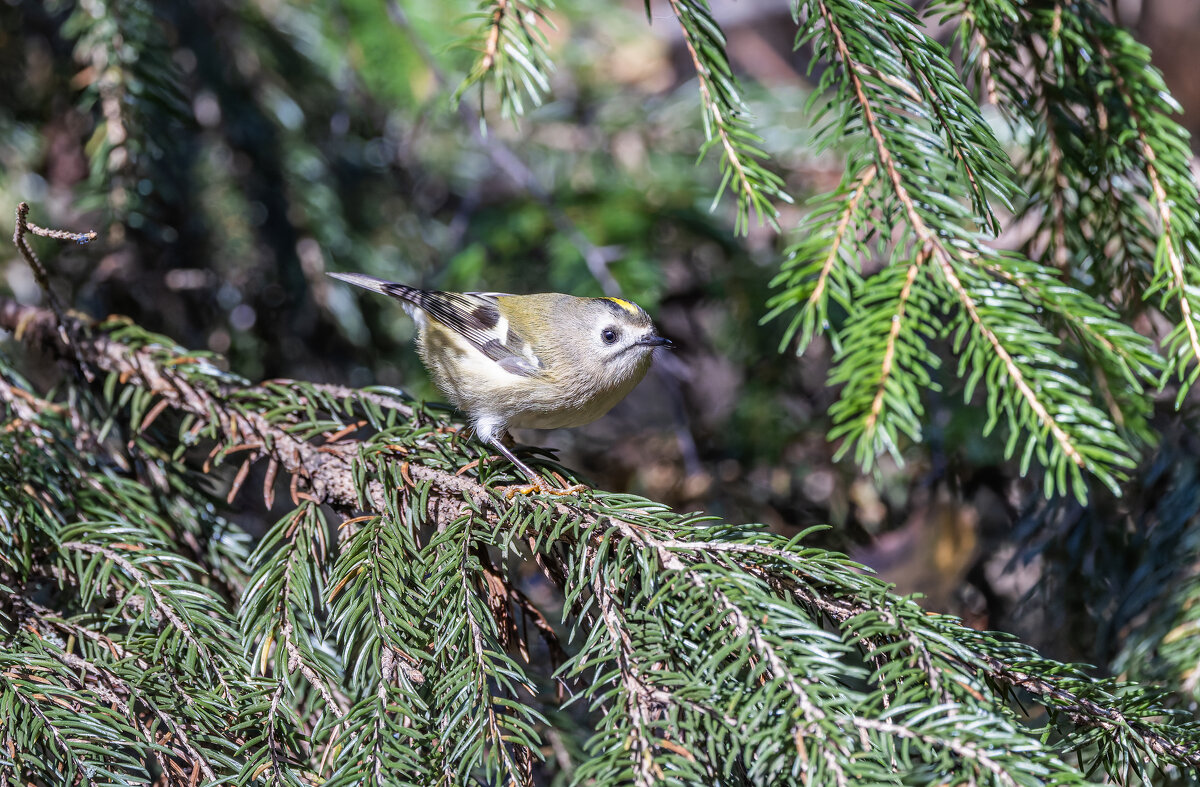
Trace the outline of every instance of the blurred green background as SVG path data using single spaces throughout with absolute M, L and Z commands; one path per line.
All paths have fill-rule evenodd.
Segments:
M 359 271 L 427 288 L 623 295 L 642 304 L 679 346 L 613 414 L 582 430 L 517 434 L 518 440 L 558 450 L 561 460 L 603 488 L 633 490 L 682 509 L 704 510 L 733 521 L 760 521 L 788 535 L 818 522 L 834 525 L 814 541 L 849 551 L 910 592 L 924 592 L 931 607 L 964 615 L 976 625 L 1010 628 L 1059 657 L 1105 661 L 1114 646 L 1092 632 L 1064 642 L 1043 604 L 1041 617 L 1016 612 L 1044 571 L 1034 559 L 1014 560 L 1034 490 L 1001 461 L 1001 446 L 978 438 L 983 412 L 960 405 L 956 392 L 931 393 L 929 443 L 907 449 L 908 463 L 863 478 L 850 463 L 833 463 L 825 411 L 837 394 L 825 385 L 831 349 L 819 340 L 802 359 L 777 352 L 783 324 L 759 325 L 786 239 L 759 225 L 738 238 L 728 199 L 711 206 L 719 181 L 715 158 L 696 163 L 704 137 L 691 62 L 668 9 L 634 3 L 574 2 L 550 13 L 549 51 L 555 65 L 549 99 L 516 123 L 499 115 L 496 97 L 475 87 L 458 106 L 451 98 L 478 53 L 461 43 L 480 25 L 473 3 L 224 1 L 178 3 L 2 0 L 0 21 L 0 204 L 32 203 L 31 220 L 45 226 L 98 231 L 100 239 L 85 247 L 37 242 L 63 301 L 95 317 L 119 312 L 188 346 L 223 353 L 231 370 L 252 379 L 279 377 L 400 388 L 420 399 L 438 399 L 411 348 L 412 322 L 394 304 L 327 278 L 328 270 Z M 806 51 L 793 52 L 787 4 L 743 0 L 715 4 L 767 151 L 798 206 L 781 206 L 780 226 L 795 227 L 805 199 L 836 186 L 843 168 L 839 150 L 813 151 Z M 1113 7 L 1145 39 L 1189 106 L 1200 39 L 1200 15 L 1191 2 L 1116 3 Z M 27 303 L 42 299 L 30 272 L 11 249 L 0 260 L 1 285 Z

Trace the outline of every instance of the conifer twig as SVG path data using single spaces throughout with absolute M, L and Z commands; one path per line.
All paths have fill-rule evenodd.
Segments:
M 513 511 L 541 511 L 549 521 L 577 521 L 574 532 L 590 534 L 578 545 L 588 551 L 584 571 L 596 577 L 590 584 L 602 625 L 610 629 L 614 651 L 622 654 L 619 672 L 635 723 L 650 724 L 649 708 L 674 695 L 672 686 L 656 682 L 653 665 L 639 660 L 624 642 L 620 606 L 624 603 L 597 573 L 603 569 L 601 554 L 618 541 L 644 553 L 687 586 L 715 602 L 733 635 L 746 641 L 763 679 L 781 686 L 801 714 L 794 739 L 798 747 L 823 739 L 823 770 L 835 781 L 849 781 L 840 764 L 850 752 L 838 738 L 825 739 L 831 725 L 841 723 L 842 716 L 830 717 L 809 697 L 808 677 L 793 674 L 777 645 L 726 588 L 710 585 L 703 568 L 719 562 L 769 585 L 838 624 L 852 640 L 866 642 L 867 655 L 885 652 L 894 660 L 898 647 L 917 663 L 932 687 L 943 677 L 932 673 L 948 664 L 969 674 L 980 668 L 997 684 L 1022 688 L 1081 729 L 1124 729 L 1161 756 L 1200 767 L 1200 753 L 1163 736 L 1155 727 L 1080 694 L 1060 677 L 1034 674 L 1022 657 L 1010 662 L 988 650 L 938 652 L 940 667 L 935 667 L 914 630 L 902 635 L 908 642 L 855 633 L 856 619 L 890 613 L 893 632 L 911 625 L 890 612 L 892 601 L 861 596 L 847 586 L 829 583 L 831 577 L 798 553 L 768 544 L 697 537 L 682 540 L 656 525 L 656 512 L 643 507 L 597 510 L 586 495 L 577 500 L 507 500 L 481 480 L 421 461 L 411 452 L 401 457 L 405 478 L 428 489 L 429 510 L 448 522 L 460 518 L 465 504 L 489 527 L 515 522 Z M 205 420 L 217 430 L 217 440 L 244 442 L 246 434 L 255 434 L 264 448 L 256 449 L 305 482 L 305 496 L 348 512 L 362 508 L 383 514 L 388 508 L 388 491 L 378 479 L 368 481 L 363 498 L 358 497 L 354 467 L 365 443 L 346 437 L 319 448 L 247 408 L 233 408 L 225 398 L 234 391 L 189 380 L 159 347 L 130 348 L 97 329 L 75 346 L 84 359 L 102 371 L 122 377 L 130 385 L 148 388 L 177 410 Z M 856 714 L 847 720 L 858 729 L 943 746 L 1004 781 L 990 755 L 966 738 L 942 738 L 937 733 L 892 719 L 885 722 Z M 0 329 L 20 329 L 21 340 L 64 353 L 53 312 L 0 299 Z M 658 724 L 647 729 L 634 772 L 642 781 L 653 780 L 656 752 L 682 756 L 677 743 L 649 735 Z M 558 551 L 534 548 L 546 575 L 570 594 L 575 572 Z M 390 665 L 381 663 L 385 683 L 395 672 L 398 655 L 385 648 Z M 681 697 L 670 700 L 682 709 L 694 701 Z M 123 557 L 110 549 L 103 556 L 118 561 Z M 84 548 L 75 542 L 67 542 L 68 549 Z
M 883 137 L 872 103 L 867 96 L 840 27 L 833 18 L 825 2 L 818 2 L 819 9 L 833 39 L 836 50 L 855 93 L 863 114 L 863 121 L 892 190 L 903 207 L 907 220 L 921 247 L 918 260 L 927 256 L 935 261 L 969 318 L 1003 364 L 1005 371 L 1037 419 L 1052 436 L 1065 456 L 1078 467 L 1086 467 L 1086 462 L 1070 436 L 1048 410 L 1038 393 L 1030 386 L 1022 371 L 1001 340 L 981 316 L 977 304 L 961 281 L 954 269 L 953 253 L 929 226 L 919 212 L 900 175 L 890 149 Z M 920 266 L 915 261 L 910 271 L 910 280 Z M 872 424 L 878 413 L 877 404 L 872 404 Z

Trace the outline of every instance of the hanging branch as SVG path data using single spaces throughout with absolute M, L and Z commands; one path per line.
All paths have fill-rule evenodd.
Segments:
M 482 22 L 477 33 L 468 43 L 475 45 L 479 52 L 473 68 L 454 93 L 453 101 L 457 103 L 468 90 L 477 85 L 481 87 L 479 95 L 479 117 L 485 117 L 485 92 L 482 88 L 490 81 L 498 95 L 503 116 L 514 120 L 525 114 L 525 99 L 535 106 L 539 106 L 550 89 L 548 77 L 554 66 L 546 49 L 546 37 L 540 25 L 552 26 L 547 14 L 554 6 L 548 0 L 483 0 L 476 15 Z
M 1114 490 L 1133 463 L 1134 450 L 1118 424 L 1137 422 L 1146 402 L 1109 396 L 1101 410 L 1091 389 L 1078 378 L 1078 365 L 1050 328 L 1074 330 L 1111 377 L 1136 389 L 1157 359 L 1148 341 L 1126 327 L 1111 309 L 1062 281 L 1051 287 L 1049 274 L 1027 258 L 990 249 L 985 233 L 1000 229 L 991 201 L 1007 206 L 1016 192 L 1007 158 L 960 80 L 944 49 L 922 31 L 911 8 L 887 2 L 853 3 L 842 0 L 796 1 L 797 45 L 812 43 L 816 56 L 829 63 L 820 86 L 834 95 L 824 112 L 835 116 L 820 131 L 822 145 L 843 136 L 852 143 L 851 166 L 840 189 L 820 201 L 807 217 L 774 285 L 784 288 L 770 301 L 768 320 L 795 309 L 784 343 L 798 335 L 800 352 L 823 330 L 837 352 L 829 383 L 845 385 L 831 415 L 830 439 L 842 441 L 838 456 L 850 453 L 867 469 L 883 451 L 902 461 L 906 442 L 922 440 L 926 391 L 943 386 L 935 340 L 947 335 L 965 400 L 979 392 L 988 415 L 984 435 L 1004 424 L 1006 457 L 1018 457 L 1022 474 L 1036 462 L 1043 467 L 1046 495 L 1071 493 L 1084 501 L 1091 476 Z M 882 250 L 888 255 L 868 277 L 862 268 Z
M 736 198 L 735 233 L 747 234 L 752 216 L 778 230 L 776 200 L 787 203 L 793 201 L 785 190 L 782 178 L 766 167 L 767 154 L 761 149 L 762 139 L 755 133 L 725 50 L 726 40 L 706 0 L 669 0 L 670 7 L 680 26 L 685 44 L 696 73 L 702 106 L 706 142 L 701 151 L 701 159 L 714 147 L 719 147 L 721 180 L 713 200 L 714 207 L 728 188 Z M 650 2 L 646 1 L 648 18 Z
M 1090 0 L 1071 0 L 1041 7 L 1005 6 L 959 0 L 937 4 L 946 18 L 959 17 L 958 37 L 969 71 L 1025 142 L 1018 164 L 1025 200 L 1018 204 L 1014 225 L 1034 225 L 1021 250 L 1058 270 L 1060 279 L 1131 321 L 1155 301 L 1174 326 L 1162 344 L 1167 360 L 1153 352 L 1122 358 L 1129 342 L 1121 341 L 1111 347 L 1085 341 L 1082 349 L 1103 390 L 1109 391 L 1109 411 L 1126 432 L 1150 443 L 1149 410 L 1142 385 L 1156 385 L 1174 371 L 1182 398 L 1195 377 L 1197 305 L 1190 281 L 1194 264 L 1188 258 L 1200 241 L 1200 229 L 1187 210 L 1174 207 L 1200 204 L 1190 166 L 1186 132 L 1171 116 L 1179 111 L 1150 60 L 1149 51 L 1108 18 L 1104 9 Z M 1063 324 L 1056 313 L 1056 325 L 1066 336 L 1077 331 Z

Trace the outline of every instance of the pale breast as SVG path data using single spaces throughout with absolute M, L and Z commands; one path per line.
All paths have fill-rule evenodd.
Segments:
M 452 404 L 471 414 L 486 410 L 489 402 L 496 402 L 519 378 L 536 387 L 536 381 L 529 378 L 521 378 L 508 372 L 454 332 L 447 330 L 425 330 L 418 337 L 418 350 L 435 383 Z
M 628 381 L 620 386 L 594 394 L 589 398 L 565 407 L 560 403 L 550 408 L 527 407 L 510 419 L 510 426 L 517 428 L 549 429 L 577 427 L 593 422 L 603 416 L 628 394 L 640 382 L 640 377 Z
M 649 365 L 649 358 L 630 376 L 609 387 L 576 386 L 564 387 L 550 383 L 552 372 L 544 376 L 521 376 L 510 373 L 453 332 L 425 330 L 418 339 L 418 350 L 435 383 L 451 403 L 470 416 L 501 416 L 506 425 L 519 428 L 547 429 L 580 426 L 600 418 L 629 393 L 642 379 Z

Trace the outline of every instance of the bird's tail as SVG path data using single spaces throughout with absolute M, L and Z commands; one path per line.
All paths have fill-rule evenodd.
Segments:
M 425 295 L 425 291 L 406 285 L 359 273 L 328 272 L 329 276 L 369 290 L 393 297 L 407 304 L 420 306 Z

